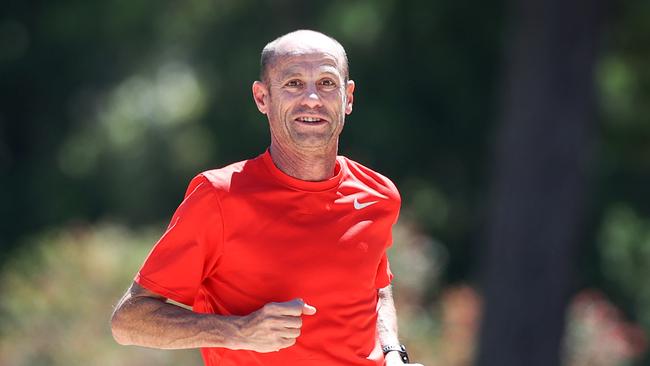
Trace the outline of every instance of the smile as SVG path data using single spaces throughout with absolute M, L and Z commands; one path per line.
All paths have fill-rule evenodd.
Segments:
M 312 117 L 302 116 L 304 117 L 299 117 L 295 119 L 298 122 L 315 125 L 316 124 L 326 123 L 327 121 L 324 119 L 317 117 Z
M 297 119 L 304 122 L 318 122 L 322 120 L 320 118 L 312 117 L 301 117 Z

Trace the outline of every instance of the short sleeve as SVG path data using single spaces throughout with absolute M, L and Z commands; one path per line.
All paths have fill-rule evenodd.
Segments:
M 400 198 L 397 190 L 393 185 L 396 205 L 393 215 L 391 227 L 388 230 L 388 232 L 384 247 L 384 251 L 379 262 L 375 279 L 375 287 L 378 289 L 388 286 L 392 281 L 394 277 L 393 273 L 391 271 L 387 251 L 393 245 L 393 235 L 392 231 L 398 219 L 399 215 Z
M 382 256 L 380 261 L 375 279 L 375 288 L 380 289 L 385 287 L 389 285 L 394 277 L 390 269 L 390 267 L 387 254 L 385 252 Z
M 379 289 L 387 286 L 390 284 L 394 277 L 391 271 L 387 253 L 388 248 L 392 246 L 393 241 L 392 234 L 392 228 L 391 228 L 387 239 L 385 244 L 384 251 L 379 262 L 375 279 L 375 288 Z
M 174 214 L 166 231 L 152 249 L 134 280 L 142 286 L 165 297 L 187 305 L 192 306 L 197 293 L 204 279 L 210 275 L 214 269 L 219 258 L 222 247 L 223 237 L 223 223 L 218 198 L 211 183 L 204 176 L 196 176 L 189 185 L 185 198 Z

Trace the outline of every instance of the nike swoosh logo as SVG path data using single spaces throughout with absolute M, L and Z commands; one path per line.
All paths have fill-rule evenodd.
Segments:
M 364 203 L 360 203 L 357 198 L 355 198 L 353 203 L 356 210 L 360 210 L 374 204 L 378 202 L 379 201 L 371 201 Z

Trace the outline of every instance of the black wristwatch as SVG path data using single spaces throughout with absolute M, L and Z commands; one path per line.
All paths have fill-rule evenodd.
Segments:
M 399 353 L 400 357 L 405 364 L 406 364 L 410 363 L 408 354 L 404 345 L 388 345 L 382 347 L 382 351 L 385 356 L 388 352 L 395 351 Z

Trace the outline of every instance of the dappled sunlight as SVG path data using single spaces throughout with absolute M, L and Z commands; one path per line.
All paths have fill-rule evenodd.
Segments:
M 148 70 L 132 74 L 105 92 L 83 94 L 72 101 L 73 118 L 79 119 L 80 128 L 69 135 L 59 149 L 57 160 L 61 171 L 71 177 L 84 177 L 92 174 L 107 156 L 125 156 L 126 160 L 142 160 L 149 156 L 168 156 L 168 164 L 177 169 L 196 169 L 205 168 L 215 151 L 213 138 L 205 126 L 194 123 L 202 117 L 207 107 L 208 88 L 202 85 L 196 71 L 189 64 L 176 60 L 167 60 L 153 66 L 153 70 Z M 167 151 L 153 151 L 161 142 Z
M 143 138 L 142 134 L 147 131 L 149 126 L 159 126 L 174 125 L 190 121 L 201 114 L 205 106 L 206 95 L 198 80 L 196 75 L 189 65 L 175 61 L 161 64 L 153 75 L 145 73 L 133 75 L 119 84 L 111 94 L 99 115 L 99 120 L 106 128 L 110 139 L 117 148 L 122 148 L 136 140 Z

